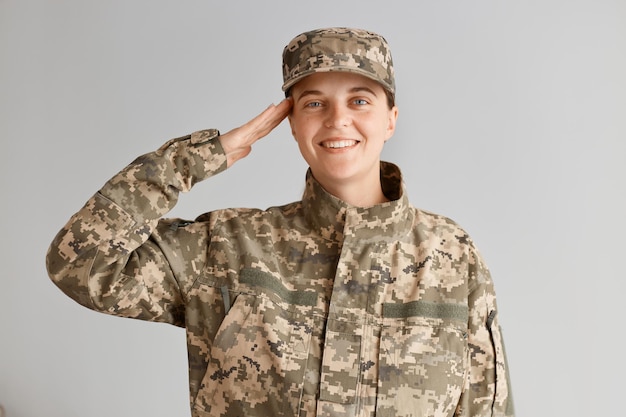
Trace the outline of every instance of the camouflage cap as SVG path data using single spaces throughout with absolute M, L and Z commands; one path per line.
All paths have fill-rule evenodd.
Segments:
M 293 38 L 283 51 L 283 76 L 284 82 L 282 89 L 287 93 L 290 87 L 305 77 L 314 73 L 320 72 L 341 71 L 359 74 L 379 82 L 391 95 L 395 97 L 395 85 L 393 65 L 391 54 L 387 41 L 379 34 L 360 29 L 337 27 L 320 29 L 305 32 Z

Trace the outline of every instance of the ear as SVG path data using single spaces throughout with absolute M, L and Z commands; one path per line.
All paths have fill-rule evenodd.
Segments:
M 393 135 L 395 131 L 396 124 L 398 116 L 398 108 L 399 107 L 395 106 L 389 110 L 388 115 L 388 124 L 386 129 L 385 142 L 390 139 Z

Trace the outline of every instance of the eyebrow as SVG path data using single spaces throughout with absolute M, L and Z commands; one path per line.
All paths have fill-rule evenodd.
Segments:
M 358 87 L 351 88 L 348 93 L 352 93 L 363 92 L 361 91 L 367 92 L 371 94 L 375 97 L 377 97 L 377 95 L 373 90 L 368 87 L 362 86 L 356 86 Z M 323 95 L 322 91 L 316 90 L 305 90 L 299 95 L 298 100 L 306 96 L 311 95 Z

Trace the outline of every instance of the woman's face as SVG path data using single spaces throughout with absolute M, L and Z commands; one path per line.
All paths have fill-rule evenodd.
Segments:
M 389 108 L 385 91 L 380 84 L 366 77 L 357 74 L 342 72 L 315 73 L 305 78 L 292 87 L 293 107 L 289 119 L 293 135 L 304 158 L 310 167 L 314 176 L 326 190 L 336 195 L 333 191 L 339 187 L 370 187 L 374 184 L 379 184 L 380 166 L 380 156 L 384 143 L 393 135 L 398 112 L 396 107 Z

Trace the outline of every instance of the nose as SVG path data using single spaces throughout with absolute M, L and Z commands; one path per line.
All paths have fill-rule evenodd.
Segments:
M 351 122 L 351 118 L 348 109 L 343 106 L 337 104 L 328 106 L 328 111 L 326 121 L 326 127 L 333 128 L 342 128 L 348 126 Z

